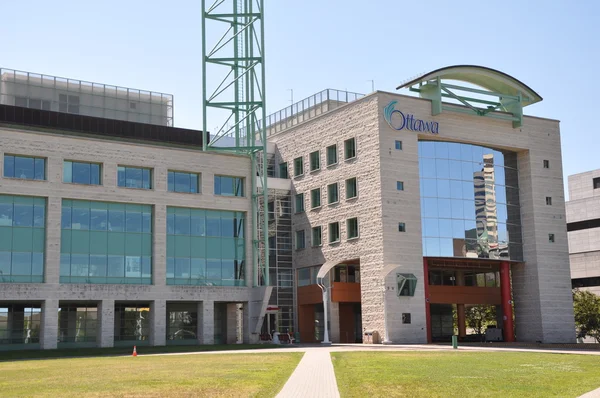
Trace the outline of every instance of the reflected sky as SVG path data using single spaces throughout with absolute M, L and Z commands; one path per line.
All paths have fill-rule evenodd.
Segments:
M 424 256 L 461 257 L 522 260 L 522 247 L 517 165 L 516 154 L 468 144 L 427 141 L 419 141 L 419 158 L 423 243 Z

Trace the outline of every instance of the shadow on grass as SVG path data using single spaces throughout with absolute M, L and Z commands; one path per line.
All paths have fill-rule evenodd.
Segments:
M 7 351 L 0 351 L 0 362 L 6 361 L 46 359 L 85 357 L 117 356 L 132 355 L 133 344 L 129 347 L 93 348 L 76 348 L 45 350 L 29 350 Z M 137 347 L 137 351 L 138 355 L 151 354 L 174 353 L 197 352 L 224 351 L 230 351 L 256 349 L 282 348 L 280 345 L 262 344 L 233 344 L 231 345 L 204 345 L 182 346 L 165 346 Z

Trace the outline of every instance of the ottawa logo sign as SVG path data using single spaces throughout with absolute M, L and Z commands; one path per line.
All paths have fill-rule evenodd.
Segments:
M 389 103 L 384 109 L 384 118 L 391 128 L 398 131 L 405 129 L 417 132 L 425 132 L 435 134 L 439 134 L 439 123 L 431 121 L 427 122 L 416 118 L 411 114 L 406 114 L 394 108 L 398 101 L 394 100 Z

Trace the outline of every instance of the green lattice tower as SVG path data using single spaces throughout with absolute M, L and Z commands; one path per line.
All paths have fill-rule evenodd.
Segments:
M 266 211 L 260 211 L 260 206 L 268 204 L 267 175 L 265 85 L 264 40 L 264 0 L 208 0 L 213 3 L 207 7 L 207 0 L 202 0 L 203 129 L 203 149 L 207 151 L 216 151 L 248 155 L 251 160 L 251 189 L 253 214 L 252 221 L 252 238 L 254 277 L 254 285 L 269 285 L 268 258 L 268 220 Z M 210 136 L 209 142 L 208 117 L 223 123 Z M 213 32 L 218 32 L 216 39 L 212 40 Z

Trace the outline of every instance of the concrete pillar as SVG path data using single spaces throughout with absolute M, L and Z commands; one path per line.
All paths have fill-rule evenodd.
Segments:
M 244 302 L 242 310 L 243 328 L 243 340 L 244 344 L 254 344 L 259 343 L 260 338 L 259 334 L 255 333 L 255 330 L 252 331 L 253 325 L 251 325 L 250 306 L 250 302 Z
M 465 337 L 466 335 L 466 322 L 465 309 L 465 305 L 463 304 L 457 304 L 457 311 L 458 327 L 459 337 Z
M 215 306 L 214 301 L 205 300 L 201 304 L 201 312 L 199 312 L 200 327 L 201 335 L 201 344 L 208 345 L 214 344 L 214 332 L 215 310 Z
M 151 321 L 150 342 L 152 346 L 162 346 L 166 345 L 166 300 L 153 300 L 150 305 L 150 315 Z
M 329 311 L 329 316 L 330 330 L 329 330 L 331 342 L 336 343 L 340 343 L 341 341 L 340 331 L 339 306 L 339 302 L 330 302 L 329 305 L 330 313 Z M 381 336 L 383 336 L 383 331 L 381 331 Z M 329 297 L 331 298 L 331 294 Z
M 99 347 L 114 347 L 115 315 L 115 300 L 103 300 L 98 303 L 98 321 L 97 325 L 98 327 L 97 340 Z
M 60 271 L 61 230 L 62 198 L 51 196 L 47 198 L 46 218 L 46 237 L 44 258 L 45 260 L 44 279 L 46 284 L 52 284 L 56 285 L 59 283 Z M 60 160 L 58 170 L 62 170 L 62 160 Z
M 152 280 L 154 286 L 166 286 L 166 261 L 167 239 L 166 223 L 167 213 L 167 207 L 164 205 L 155 205 L 153 209 L 154 214 L 153 233 L 153 259 Z
M 41 328 L 40 343 L 42 349 L 57 349 L 58 329 L 58 307 L 59 301 L 55 299 L 44 300 L 42 304 L 41 313 Z
M 226 306 L 226 344 L 237 344 L 237 303 L 228 303 Z

